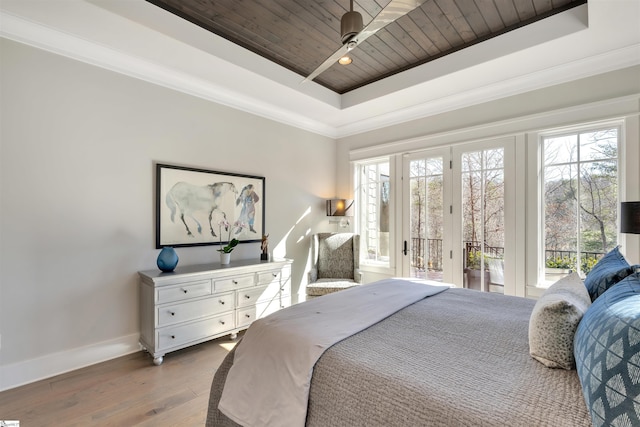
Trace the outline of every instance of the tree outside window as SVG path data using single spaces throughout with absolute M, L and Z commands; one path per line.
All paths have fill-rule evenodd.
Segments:
M 410 262 L 411 270 L 411 277 L 424 278 L 435 280 L 442 280 L 443 251 L 442 252 L 444 217 L 443 194 L 444 196 L 443 160 L 442 156 L 436 156 L 413 160 L 409 163 L 410 183 L 410 216 L 411 258 Z
M 544 166 L 544 256 L 547 273 L 552 269 L 564 269 L 566 274 L 571 270 L 586 274 L 601 257 L 617 245 L 618 169 L 619 128 L 615 127 L 608 128 L 544 137 L 542 143 Z

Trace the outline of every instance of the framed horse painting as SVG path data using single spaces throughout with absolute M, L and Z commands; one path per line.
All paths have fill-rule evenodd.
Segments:
M 265 232 L 265 178 L 261 177 L 162 164 L 156 164 L 156 248 L 167 246 L 180 247 L 206 245 L 224 245 L 235 238 L 241 243 L 260 242 Z

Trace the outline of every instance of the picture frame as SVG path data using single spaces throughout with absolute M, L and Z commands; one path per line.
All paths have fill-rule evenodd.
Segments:
M 156 249 L 167 246 L 180 247 L 211 245 L 225 245 L 235 237 L 241 243 L 260 242 L 265 232 L 265 177 L 162 164 L 158 163 L 156 167 Z

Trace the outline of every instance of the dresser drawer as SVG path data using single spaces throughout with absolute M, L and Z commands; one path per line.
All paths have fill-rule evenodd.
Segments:
M 280 296 L 285 292 L 290 295 L 291 260 L 281 260 L 273 262 L 239 260 L 220 268 L 215 264 L 207 264 L 179 267 L 172 273 L 168 274 L 153 270 L 139 272 L 140 328 L 140 343 L 153 357 L 154 364 L 161 365 L 166 352 L 177 350 L 228 334 L 234 339 L 239 329 L 245 329 L 254 320 L 280 309 L 283 300 Z M 242 327 L 236 325 L 236 320 L 241 321 Z
M 278 298 L 279 292 L 279 287 L 276 283 L 275 285 L 265 286 L 254 288 L 240 290 L 236 292 L 236 301 L 237 307 L 245 307 L 256 304 L 257 302 L 264 301 L 269 301 Z
M 287 282 L 280 284 L 280 291 L 281 295 L 286 296 L 290 296 L 291 292 L 291 285 L 290 281 L 287 281 Z
M 271 283 L 275 281 L 280 281 L 282 274 L 282 270 L 274 270 L 270 271 L 262 272 L 257 273 L 258 279 L 258 284 L 261 285 L 265 285 Z
M 177 286 L 173 286 L 164 288 L 157 288 L 157 298 L 156 302 L 159 304 L 189 299 L 209 295 L 212 293 L 211 280 L 202 280 L 204 281 L 190 282 L 186 282 Z
M 198 322 L 159 329 L 157 340 L 159 349 L 166 349 L 196 341 L 217 334 L 223 333 L 235 328 L 234 315 L 233 311 L 215 317 L 206 319 Z
M 282 295 L 280 299 L 280 308 L 285 308 L 291 306 L 291 295 Z
M 245 275 L 225 278 L 223 279 L 214 280 L 214 288 L 215 292 L 217 292 L 255 286 L 255 274 L 248 274 L 250 275 Z
M 275 299 L 275 300 L 260 302 L 253 306 L 241 308 L 237 310 L 236 324 L 237 328 L 242 328 L 247 327 L 254 321 L 277 311 L 281 308 L 279 299 Z
M 230 292 L 225 294 L 215 295 L 209 298 L 175 304 L 166 305 L 157 307 L 157 326 L 161 327 L 172 324 L 205 317 L 233 310 L 235 294 Z

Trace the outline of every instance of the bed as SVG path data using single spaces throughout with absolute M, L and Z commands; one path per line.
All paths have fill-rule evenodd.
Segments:
M 451 288 L 408 305 L 381 321 L 329 347 L 313 367 L 304 424 L 308 426 L 566 426 L 592 426 L 576 370 L 551 369 L 530 357 L 528 337 L 529 320 L 536 301 L 528 299 L 463 289 Z M 212 385 L 207 420 L 207 426 L 238 426 L 217 409 L 227 376 L 234 362 L 234 350 L 226 358 L 216 373 Z

